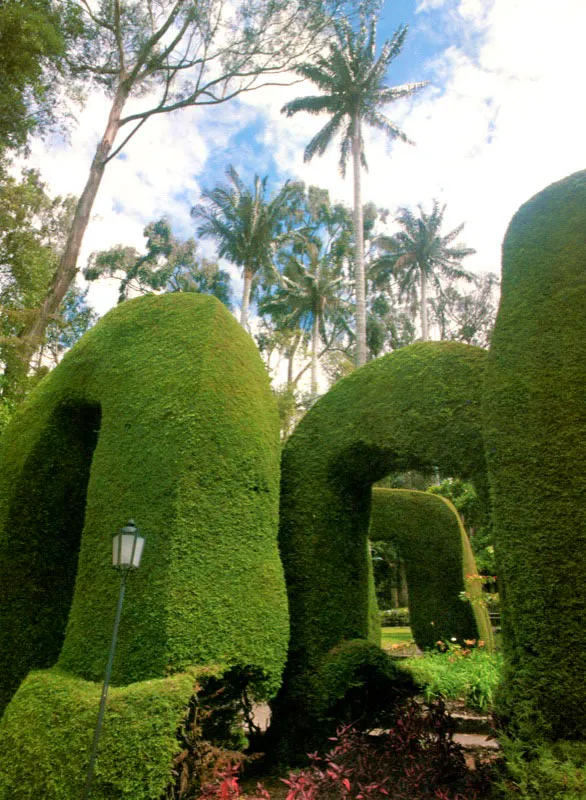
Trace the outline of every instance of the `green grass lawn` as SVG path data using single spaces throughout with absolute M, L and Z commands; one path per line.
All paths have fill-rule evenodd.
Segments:
M 392 654 L 403 655 L 414 655 L 416 651 L 410 627 L 383 627 L 382 630 L 381 644 L 382 648 Z

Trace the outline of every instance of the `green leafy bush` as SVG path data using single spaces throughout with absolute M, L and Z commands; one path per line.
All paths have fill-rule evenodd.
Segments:
M 0 720 L 0 800 L 78 800 L 82 795 L 100 698 L 101 685 L 68 675 L 57 668 L 32 673 L 25 679 Z M 212 674 L 212 670 L 192 671 L 167 678 L 134 683 L 128 687 L 110 687 L 95 773 L 92 800 L 117 800 L 121 798 L 148 800 L 159 797 L 170 782 L 173 758 L 178 752 L 177 730 L 185 714 L 186 702 L 194 692 L 198 681 Z
M 544 743 L 532 745 L 510 737 L 503 736 L 498 739 L 504 756 L 502 768 L 503 774 L 495 787 L 495 796 L 507 800 L 584 800 L 586 796 L 586 743 L 560 740 L 554 744 Z
M 312 702 L 316 715 L 332 732 L 341 724 L 351 724 L 360 729 L 367 729 L 383 725 L 398 704 L 417 691 L 418 687 L 411 677 L 398 668 L 395 661 L 377 646 L 363 640 L 354 640 L 341 643 L 328 654 L 311 687 Z
M 485 712 L 492 710 L 496 690 L 502 675 L 502 657 L 496 653 L 488 653 L 483 647 L 462 647 L 450 643 L 445 645 L 444 651 L 427 651 L 424 656 L 406 660 L 403 665 L 423 688 L 423 694 L 427 702 L 437 699 L 450 700 L 464 699 L 470 708 Z
M 59 666 L 73 675 L 99 683 L 106 663 L 119 582 L 111 566 L 110 536 L 129 518 L 134 518 L 147 540 L 141 567 L 129 582 L 111 682 L 122 686 L 205 665 L 255 666 L 263 671 L 268 696 L 278 688 L 287 651 L 288 617 L 285 582 L 277 545 L 280 449 L 277 412 L 265 368 L 251 339 L 221 303 L 211 296 L 181 293 L 134 299 L 116 307 L 79 341 L 18 409 L 0 440 L 0 710 L 30 670 Z
M 501 300 L 487 364 L 484 394 L 484 440 L 490 476 L 497 572 L 501 586 L 502 628 L 505 662 L 503 689 L 497 701 L 499 715 L 515 733 L 551 741 L 584 738 L 586 617 L 586 476 L 582 466 L 586 460 L 586 415 L 584 367 L 586 359 L 586 170 L 552 184 L 526 202 L 513 217 L 504 240 Z
M 329 650 L 346 640 L 372 637 L 372 565 L 368 544 L 372 484 L 389 473 L 438 466 L 443 472 L 473 481 L 479 496 L 486 498 L 485 466 L 481 432 L 480 406 L 486 351 L 456 342 L 420 342 L 373 361 L 337 382 L 305 415 L 285 444 L 282 457 L 279 545 L 286 577 L 291 623 L 291 636 L 283 687 L 273 708 L 273 730 L 279 729 L 284 760 L 289 747 L 298 752 L 303 745 L 304 720 L 310 714 L 307 687 Z
M 374 541 L 389 539 L 395 543 L 404 561 L 409 591 L 410 624 L 415 641 L 421 649 L 433 648 L 438 639 L 456 637 L 460 643 L 465 639 L 482 638 L 490 650 L 493 644 L 489 617 L 481 601 L 481 585 L 472 579 L 477 571 L 467 534 L 455 508 L 448 499 L 425 492 L 375 487 L 372 491 L 372 501 L 369 536 Z M 461 602 L 463 595 L 472 602 Z
M 380 612 L 381 626 L 384 627 L 409 627 L 410 623 L 409 608 L 395 608 L 397 609 L 384 610 Z

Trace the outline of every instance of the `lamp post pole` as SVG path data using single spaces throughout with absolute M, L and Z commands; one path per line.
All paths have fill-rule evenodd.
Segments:
M 120 533 L 113 538 L 113 566 L 120 571 L 120 587 L 112 637 L 102 690 L 98 715 L 83 795 L 83 800 L 89 800 L 93 781 L 95 763 L 104 716 L 113 663 L 126 586 L 127 577 L 130 570 L 138 568 L 140 561 L 144 539 L 137 536 L 137 529 L 131 519 L 126 527 L 121 529 Z

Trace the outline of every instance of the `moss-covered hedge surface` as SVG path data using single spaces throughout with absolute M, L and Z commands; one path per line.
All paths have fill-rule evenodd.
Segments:
M 502 592 L 503 630 L 507 668 L 501 711 L 529 736 L 535 727 L 549 739 L 585 739 L 584 710 L 586 706 L 586 474 L 586 172 L 579 172 L 547 188 L 522 206 L 511 221 L 503 246 L 502 296 L 488 364 L 484 405 L 486 447 L 494 509 L 495 549 Z
M 146 538 L 141 568 L 129 577 L 113 673 L 113 685 L 123 685 L 180 672 L 193 665 L 248 665 L 265 673 L 268 694 L 278 687 L 287 647 L 288 619 L 285 583 L 277 546 L 279 459 L 278 415 L 265 370 L 253 342 L 221 304 L 207 295 L 177 294 L 131 300 L 110 312 L 67 354 L 61 363 L 38 387 L 4 433 L 0 447 L 0 682 L 3 706 L 30 670 L 58 665 L 73 676 L 98 683 L 103 677 L 118 595 L 118 576 L 111 567 L 111 536 L 132 517 Z M 25 725 L 38 725 L 32 717 Z
M 482 639 L 490 650 L 493 645 L 493 634 L 488 613 L 482 602 L 482 590 L 479 581 L 472 578 L 478 573 L 467 535 L 457 511 L 449 501 L 439 496 L 417 491 L 374 488 L 372 494 L 372 505 L 369 536 L 372 541 L 389 540 L 395 543 L 404 561 L 409 589 L 409 608 L 412 632 L 417 645 L 422 649 L 434 647 L 438 640 L 448 642 L 455 637 L 461 645 L 464 639 Z M 466 593 L 470 601 L 462 601 L 461 593 Z
M 54 668 L 30 673 L 20 687 L 0 721 L 0 800 L 78 800 L 82 797 L 102 687 Z M 177 730 L 185 715 L 187 699 L 193 694 L 199 672 L 191 670 L 168 678 L 139 682 L 126 687 L 111 687 L 99 749 L 91 795 L 94 800 L 116 800 L 121 797 L 136 800 L 158 800 L 171 782 L 173 758 L 178 752 Z
M 306 702 L 306 685 L 332 648 L 349 639 L 366 639 L 369 634 L 369 575 L 367 543 L 372 484 L 392 471 L 427 468 L 437 465 L 443 473 L 472 479 L 481 492 L 484 486 L 485 466 L 480 421 L 480 403 L 486 351 L 456 342 L 416 343 L 370 363 L 338 383 L 310 409 L 288 441 L 283 451 L 280 514 L 280 547 L 286 575 L 291 619 L 291 638 L 285 682 L 274 709 L 274 731 L 283 741 L 294 736 L 295 723 L 313 712 Z

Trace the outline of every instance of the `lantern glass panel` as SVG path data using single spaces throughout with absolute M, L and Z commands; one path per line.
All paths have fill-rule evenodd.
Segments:
M 113 560 L 113 566 L 128 569 L 135 569 L 139 567 L 141 559 L 144 542 L 144 538 L 135 534 L 128 534 L 125 533 L 116 535 L 113 539 L 113 548 L 112 552 Z

